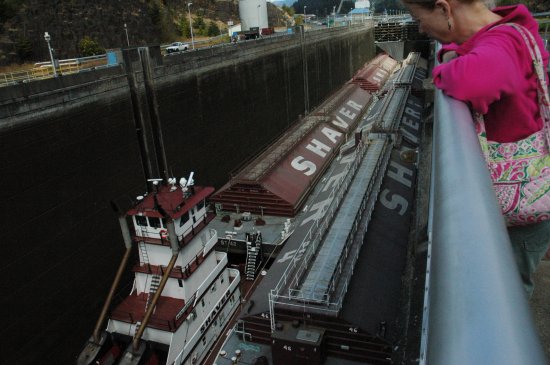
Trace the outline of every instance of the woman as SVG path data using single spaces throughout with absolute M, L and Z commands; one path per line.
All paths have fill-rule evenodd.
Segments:
M 442 64 L 433 69 L 433 83 L 449 96 L 467 103 L 474 112 L 482 114 L 485 124 L 487 140 L 503 143 L 518 141 L 542 129 L 543 121 L 540 115 L 537 94 L 537 77 L 534 71 L 532 60 L 521 34 L 511 26 L 496 26 L 505 23 L 514 23 L 522 25 L 534 36 L 541 51 L 545 70 L 548 64 L 548 56 L 538 31 L 538 24 L 523 5 L 501 7 L 490 10 L 482 0 L 403 0 L 413 17 L 418 21 L 420 30 L 445 45 L 438 57 Z M 515 256 L 524 286 L 529 297 L 533 289 L 532 274 L 545 254 L 550 243 L 550 220 L 539 223 L 508 228 Z

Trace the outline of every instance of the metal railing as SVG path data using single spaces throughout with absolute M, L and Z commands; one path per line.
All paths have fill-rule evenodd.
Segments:
M 539 365 L 547 364 L 534 325 L 524 290 L 521 284 L 503 218 L 497 203 L 469 110 L 465 104 L 443 95 L 441 91 L 436 90 L 433 154 L 432 185 L 430 208 L 428 261 L 422 334 L 420 364 L 437 365 L 441 364 L 450 365 L 522 364 Z
M 0 87 L 15 84 L 54 77 L 52 64 L 50 61 L 44 62 L 35 63 L 33 69 L 4 73 L 0 74 Z M 98 68 L 107 66 L 107 55 L 105 54 L 100 55 L 62 60 L 58 60 L 58 64 L 56 70 L 59 75 L 66 75 L 79 72 L 85 69 Z
M 326 211 L 321 219 L 315 220 L 308 231 L 304 236 L 302 242 L 281 277 L 274 289 L 272 289 L 268 295 L 270 312 L 271 330 L 275 330 L 275 315 L 274 311 L 276 302 L 288 305 L 297 305 L 291 301 L 297 296 L 292 290 L 300 285 L 300 280 L 308 265 L 312 259 L 321 241 L 324 234 L 329 227 L 336 212 L 345 196 L 345 194 L 362 159 L 364 150 L 360 147 L 357 151 L 356 159 L 351 163 L 348 172 L 341 182 L 332 187 L 328 200 L 330 203 Z M 328 305 L 339 307 L 343 298 L 339 298 L 337 303 L 325 303 Z M 304 306 L 300 302 L 299 306 Z M 330 309 L 326 311 L 334 311 Z

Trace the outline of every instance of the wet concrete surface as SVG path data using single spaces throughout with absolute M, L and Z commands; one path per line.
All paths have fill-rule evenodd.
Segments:
M 543 260 L 539 266 L 535 274 L 535 288 L 532 296 L 530 300 L 530 304 L 535 322 L 538 330 L 542 345 L 546 354 L 547 359 L 550 364 L 550 260 Z

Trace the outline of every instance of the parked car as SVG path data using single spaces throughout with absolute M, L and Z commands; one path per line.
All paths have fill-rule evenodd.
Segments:
M 189 49 L 189 44 L 181 42 L 175 42 L 171 44 L 166 48 L 166 53 L 170 54 L 171 53 L 177 52 L 186 51 Z

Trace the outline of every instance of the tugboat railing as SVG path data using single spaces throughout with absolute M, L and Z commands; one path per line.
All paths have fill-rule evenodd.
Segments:
M 420 364 L 473 365 L 498 364 L 519 364 L 542 365 L 546 363 L 516 266 L 503 218 L 499 209 L 468 107 L 463 103 L 448 97 L 436 89 L 433 148 L 432 185 L 429 225 L 428 260 L 421 345 Z

